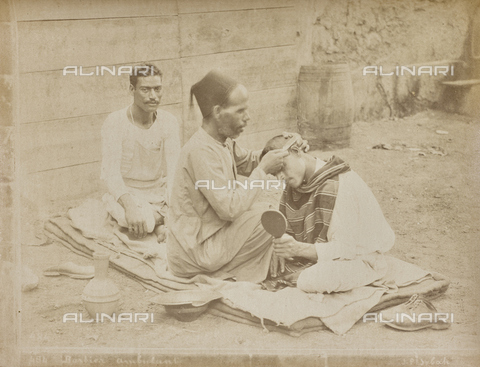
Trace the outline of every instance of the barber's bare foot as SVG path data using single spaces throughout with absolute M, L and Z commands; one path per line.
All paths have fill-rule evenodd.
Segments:
M 160 225 L 155 227 L 154 232 L 157 237 L 157 242 L 160 243 L 165 242 L 166 238 L 166 229 L 165 225 Z
M 165 223 L 164 218 L 162 215 L 157 212 L 154 214 L 155 224 L 157 227 L 164 224 Z

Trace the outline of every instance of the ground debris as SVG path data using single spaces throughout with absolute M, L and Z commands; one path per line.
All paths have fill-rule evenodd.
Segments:
M 88 339 L 90 339 L 96 341 L 99 339 L 99 335 L 97 334 L 90 334 L 92 335 L 88 335 L 87 338 Z
M 372 149 L 376 149 L 391 150 L 393 149 L 392 145 L 383 143 L 382 143 L 380 144 L 379 144 L 372 146 Z
M 431 146 L 432 147 L 428 147 L 428 150 L 431 154 L 443 156 L 447 155 L 446 151 L 442 148 L 441 147 Z
M 393 150 L 400 151 L 406 150 L 414 152 L 418 152 L 418 155 L 424 156 L 428 153 L 435 155 L 445 156 L 447 154 L 444 148 L 435 146 L 430 146 L 425 148 L 415 147 L 409 147 L 405 144 L 401 144 L 393 145 L 385 143 L 381 143 L 371 147 L 371 149 Z
M 246 340 L 245 338 L 241 337 L 237 337 L 236 339 L 235 337 L 235 342 L 240 345 L 244 344 Z
M 405 256 L 407 259 L 411 261 L 417 259 L 418 257 L 418 255 L 411 253 L 406 253 Z

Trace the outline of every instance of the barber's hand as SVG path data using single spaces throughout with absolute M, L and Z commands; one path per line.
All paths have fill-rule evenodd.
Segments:
M 281 149 L 275 149 L 277 150 L 272 150 L 265 154 L 258 166 L 259 168 L 263 169 L 265 173 L 274 175 L 281 171 L 283 167 L 283 158 L 289 154 L 288 152 Z
M 125 210 L 125 216 L 128 227 L 129 233 L 133 235 L 138 238 L 143 238 L 148 234 L 147 228 L 147 224 L 145 219 L 139 208 L 135 206 L 128 206 Z
M 296 143 L 299 147 L 301 151 L 302 149 L 304 152 L 308 152 L 310 148 L 309 144 L 308 146 L 308 141 L 303 139 L 300 135 L 301 134 L 288 132 L 283 132 L 282 135 L 286 138 L 296 137 L 297 139 Z
M 278 256 L 276 256 L 275 252 L 273 252 L 270 264 L 270 273 L 271 277 L 277 277 L 278 266 L 279 260 Z
M 281 238 L 276 238 L 273 240 L 274 248 L 274 254 L 279 257 L 284 259 L 291 258 L 295 256 L 299 256 L 299 248 L 300 244 L 291 236 L 285 233 Z
M 283 273 L 285 270 L 285 259 L 277 256 L 273 251 L 270 266 L 270 273 L 272 277 L 277 277 L 279 268 L 280 265 L 280 273 Z

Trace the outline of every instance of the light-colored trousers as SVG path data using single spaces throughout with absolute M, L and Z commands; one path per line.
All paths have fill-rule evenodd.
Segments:
M 272 236 L 266 232 L 260 222 L 261 216 L 269 206 L 265 203 L 256 203 L 252 208 L 241 215 L 232 222 L 227 224 L 212 236 L 195 247 L 193 259 L 187 255 L 178 243 L 175 245 L 176 251 L 168 255 L 169 269 L 176 275 L 182 277 L 191 277 L 198 274 L 205 274 L 215 277 L 225 278 L 233 275 L 237 281 L 248 281 L 258 283 L 264 280 L 267 276 L 273 251 Z

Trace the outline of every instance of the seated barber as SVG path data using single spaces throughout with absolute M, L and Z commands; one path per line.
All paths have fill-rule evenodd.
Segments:
M 190 139 L 182 149 L 175 175 L 168 216 L 169 222 L 167 241 L 167 254 L 169 269 L 176 275 L 182 277 L 191 277 L 201 273 L 220 278 L 234 277 L 241 281 L 261 282 L 266 278 L 273 250 L 271 237 L 263 228 L 260 221 L 263 211 L 269 207 L 267 203 L 256 203 L 262 191 L 262 187 L 233 185 L 234 180 L 245 181 L 237 175 L 249 176 L 246 182 L 265 180 L 268 174 L 281 169 L 284 157 L 287 153 L 279 149 L 274 149 L 266 154 L 260 163 L 259 158 L 262 150 L 253 151 L 242 148 L 234 140 L 244 131 L 250 118 L 248 111 L 248 93 L 245 87 L 226 75 L 214 70 L 210 72 L 191 88 L 191 94 L 195 96 L 203 116 L 202 126 Z
M 148 65 L 134 66 L 130 79 L 129 91 L 133 98 L 132 104 L 109 115 L 102 127 L 102 167 L 101 176 L 109 191 L 103 197 L 107 210 L 120 226 L 127 228 L 134 237 L 141 238 L 155 230 L 159 241 L 163 240 L 162 226 L 167 209 L 168 195 L 180 149 L 179 132 L 177 120 L 173 115 L 166 111 L 158 109 L 162 95 L 162 73 L 156 66 Z
M 334 156 L 328 161 L 324 161 L 304 152 L 294 144 L 288 151 L 289 155 L 284 158 L 284 165 L 281 171 L 286 181 L 287 186 L 282 196 L 279 209 L 288 220 L 287 233 L 280 238 L 274 240 L 274 254 L 279 258 L 287 261 L 299 258 L 310 261 L 314 264 L 285 278 L 294 282 L 302 291 L 324 293 L 339 292 L 370 284 L 383 277 L 387 270 L 383 253 L 391 249 L 394 243 L 395 235 L 385 218 L 377 201 L 367 185 L 343 160 Z M 268 142 L 263 153 L 283 146 L 287 140 L 282 136 L 277 136 Z M 279 266 L 280 275 L 286 268 L 282 262 Z

